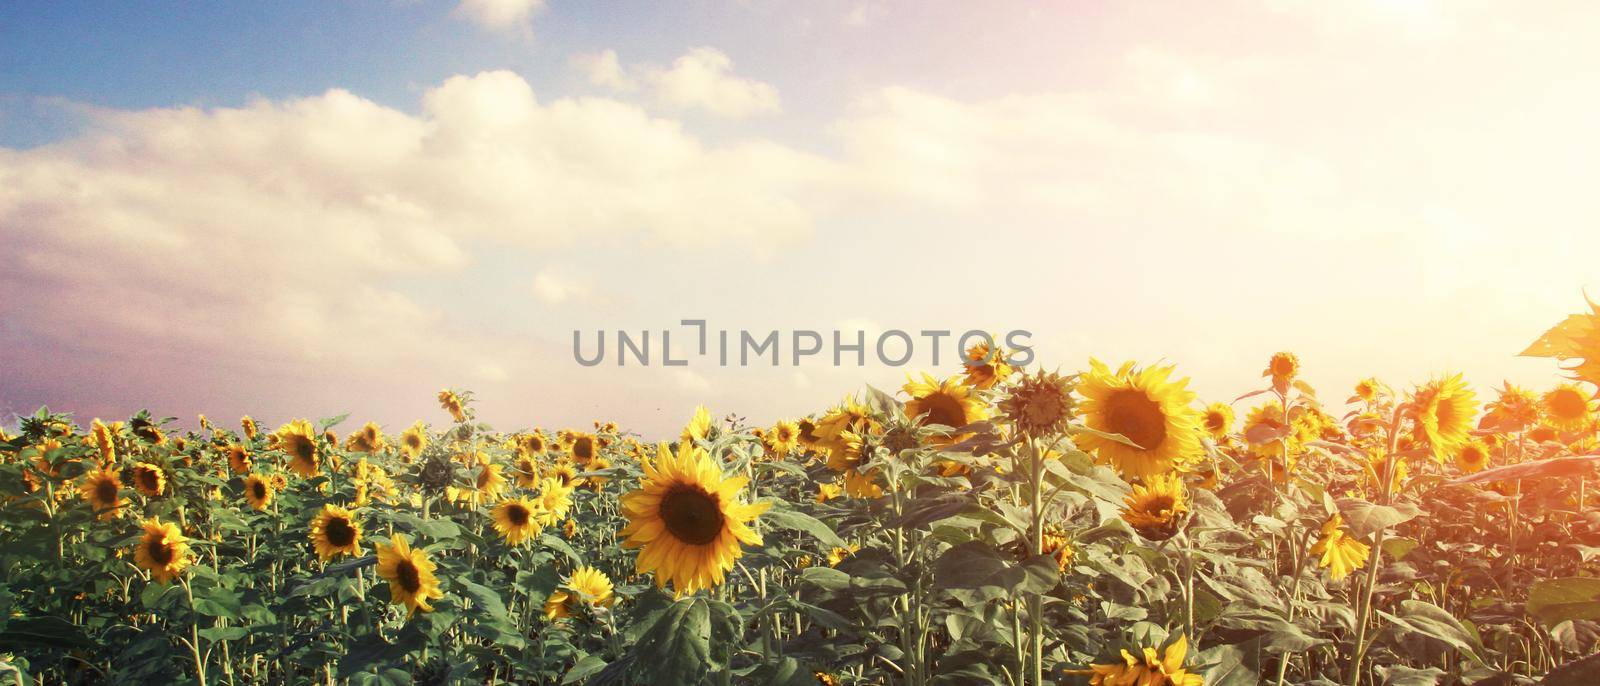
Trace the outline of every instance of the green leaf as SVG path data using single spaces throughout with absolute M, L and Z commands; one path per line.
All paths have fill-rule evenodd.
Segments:
M 1525 606 L 1526 612 L 1548 626 L 1552 626 L 1566 620 L 1589 620 L 1600 619 L 1600 578 L 1577 577 L 1540 580 L 1530 588 L 1527 602 Z
M 565 675 L 562 680 L 561 684 L 570 684 L 585 680 L 604 669 L 608 665 L 602 656 L 595 654 L 590 654 L 578 661 Z
M 986 591 L 993 596 L 1008 595 L 1015 591 L 1040 593 L 1053 589 L 1059 580 L 1059 571 L 1053 559 L 1046 554 L 1019 564 L 1006 559 L 984 542 L 974 541 L 955 546 L 941 556 L 934 569 L 935 589 L 962 589 Z
M 637 656 L 633 671 L 635 679 L 648 683 L 696 684 L 710 671 L 711 655 L 711 631 L 710 610 L 706 600 L 700 596 L 677 600 L 667 608 L 644 635 L 634 649 Z
M 1477 637 L 1448 612 L 1432 604 L 1417 600 L 1406 600 L 1401 602 L 1399 616 L 1380 611 L 1380 615 L 1387 619 L 1401 631 L 1437 640 L 1471 657 L 1481 665 L 1484 649 Z
M 1398 560 L 1402 559 L 1419 545 L 1419 542 L 1413 539 L 1401 537 L 1395 537 L 1385 541 L 1383 545 L 1383 550 L 1384 554 L 1394 560 Z
M 774 507 L 760 517 L 760 522 L 784 529 L 797 531 L 810 535 L 828 547 L 845 547 L 846 543 L 832 528 L 814 517 L 790 508 L 787 504 L 775 503 Z
M 1364 538 L 1412 519 L 1420 515 L 1420 509 L 1413 503 L 1402 503 L 1394 506 L 1378 505 L 1356 498 L 1339 498 L 1337 503 L 1347 525 L 1356 537 Z

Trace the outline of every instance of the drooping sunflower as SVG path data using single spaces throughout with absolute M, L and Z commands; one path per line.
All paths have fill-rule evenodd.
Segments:
M 537 535 L 543 527 L 537 519 L 539 512 L 539 505 L 524 498 L 516 498 L 503 501 L 492 510 L 493 526 L 504 538 L 508 545 L 519 545 Z
M 681 433 L 680 442 L 691 442 L 708 439 L 714 424 L 708 409 L 703 405 L 699 405 L 690 420 Z
M 432 610 L 429 600 L 443 598 L 442 588 L 435 574 L 436 564 L 429 559 L 425 550 L 411 547 L 403 534 L 395 534 L 388 545 L 376 544 L 377 574 L 389 582 L 391 601 L 405 606 L 413 616 L 418 610 L 428 612 Z
M 1212 438 L 1219 441 L 1226 439 L 1231 432 L 1235 418 L 1234 412 L 1231 406 L 1225 403 L 1217 402 L 1207 406 L 1202 414 L 1201 425 Z
M 466 422 L 465 408 L 462 398 L 452 390 L 446 389 L 440 391 L 437 397 L 442 409 L 448 411 L 456 423 Z
M 721 466 L 700 448 L 689 442 L 681 442 L 676 455 L 661 445 L 655 459 L 642 462 L 645 474 L 639 488 L 621 497 L 623 513 L 629 521 L 621 532 L 624 548 L 642 548 L 635 564 L 638 573 L 655 572 L 657 586 L 663 588 L 670 582 L 679 596 L 721 584 L 736 560 L 744 555 L 741 544 L 762 545 L 762 537 L 747 525 L 770 507 L 770 502 L 744 504 L 738 496 L 748 480 L 743 477 L 724 478 Z
M 1474 393 L 1466 387 L 1461 374 L 1432 381 L 1420 387 L 1414 392 L 1410 405 L 1410 414 L 1416 428 L 1415 438 L 1429 447 L 1435 460 L 1441 463 L 1455 452 L 1469 439 L 1477 406 Z
M 326 562 L 340 555 L 358 556 L 362 554 L 360 543 L 362 532 L 359 524 L 349 510 L 327 503 L 310 523 L 309 536 L 320 559 Z
M 252 462 L 247 449 L 242 444 L 231 444 L 226 448 L 227 460 L 230 469 L 237 473 L 249 473 L 252 467 Z
M 987 341 L 980 341 L 966 350 L 963 358 L 965 383 L 975 389 L 986 390 L 1002 382 L 1012 374 L 1014 370 L 1008 361 L 1008 356 L 1004 350 L 993 346 Z
M 1064 430 L 1071 418 L 1075 403 L 1072 394 L 1072 379 L 1041 370 L 1034 374 L 1022 376 L 1009 390 L 1000 404 L 1000 411 L 1015 428 L 1027 436 L 1049 436 Z
M 100 520 L 107 520 L 117 517 L 126 501 L 121 495 L 122 483 L 116 472 L 110 469 L 100 468 L 88 473 L 79 489 L 82 499 L 97 513 Z
M 161 583 L 167 583 L 181 574 L 192 562 L 188 540 L 175 523 L 162 523 L 157 516 L 143 521 L 144 532 L 134 551 L 135 564 L 150 573 L 152 580 Z
M 582 566 L 573 572 L 547 599 L 543 609 L 546 617 L 552 621 L 570 617 L 584 607 L 611 607 L 615 602 L 613 584 L 605 574 L 590 566 Z
M 1123 663 L 1091 664 L 1091 686 L 1204 686 L 1204 678 L 1201 674 L 1189 672 L 1183 665 L 1187 650 L 1186 636 L 1180 636 L 1161 653 L 1150 647 L 1144 648 L 1142 662 L 1124 648 L 1121 652 Z
M 369 453 L 380 452 L 387 446 L 387 441 L 380 427 L 375 422 L 367 422 L 364 426 L 351 434 L 346 441 L 346 449 L 353 452 Z
M 1507 432 L 1515 432 L 1522 431 L 1541 422 L 1541 409 L 1539 399 L 1530 391 L 1525 388 L 1505 382 L 1496 399 L 1485 406 L 1485 414 L 1479 424 L 1479 429 Z
M 1366 565 L 1370 552 L 1370 546 L 1352 537 L 1344 524 L 1341 514 L 1334 514 L 1321 527 L 1321 536 L 1317 543 L 1310 549 L 1311 554 L 1320 555 L 1319 566 L 1328 569 L 1334 581 L 1341 581 L 1353 571 Z
M 244 494 L 247 502 L 255 511 L 265 511 L 270 505 L 274 496 L 275 489 L 271 480 L 256 474 L 251 474 L 244 480 Z
M 910 397 L 905 406 L 906 415 L 913 418 L 920 417 L 920 423 L 925 426 L 941 426 L 957 429 L 988 418 L 991 410 L 985 401 L 957 377 L 951 377 L 940 381 L 925 373 L 920 381 L 908 377 L 908 381 L 901 390 Z M 934 439 L 934 444 L 954 444 L 973 436 L 969 433 L 947 435 Z
M 569 484 L 556 477 L 541 479 L 539 493 L 535 502 L 537 509 L 536 517 L 540 524 L 546 526 L 553 526 L 566 516 L 572 505 L 572 494 L 576 487 L 575 483 Z
M 1175 534 L 1182 515 L 1188 511 L 1186 487 L 1180 474 L 1169 473 L 1146 478 L 1142 484 L 1133 486 L 1131 493 L 1125 498 L 1121 517 L 1144 537 L 1154 540 L 1165 540 Z
M 1195 396 L 1186 387 L 1188 380 L 1169 381 L 1173 366 L 1148 367 L 1136 370 L 1133 362 L 1126 362 L 1114 373 L 1101 361 L 1090 359 L 1090 371 L 1082 376 L 1076 390 L 1085 398 L 1079 410 L 1085 425 L 1099 432 L 1122 435 L 1132 446 L 1091 433 L 1080 434 L 1075 439 L 1081 449 L 1097 452 L 1101 460 L 1114 464 L 1125 477 L 1142 478 L 1189 468 L 1203 453 L 1198 413 L 1190 408 Z
M 150 463 L 137 463 L 131 468 L 130 473 L 131 480 L 138 491 L 147 498 L 154 498 L 163 495 L 166 489 L 166 473 L 160 468 Z
M 1284 351 L 1273 354 L 1266 368 L 1263 372 L 1262 377 L 1271 377 L 1274 387 L 1281 391 L 1287 388 L 1297 375 L 1299 370 L 1299 361 L 1295 353 Z
M 1591 396 L 1572 383 L 1563 383 L 1544 393 L 1539 402 L 1546 420 L 1552 427 L 1563 432 L 1571 432 L 1583 430 L 1594 414 Z
M 297 475 L 308 478 L 315 476 L 320 472 L 321 462 L 314 429 L 309 421 L 304 419 L 295 419 L 280 426 L 274 433 L 277 448 L 289 456 L 289 468 Z
M 108 426 L 98 418 L 91 422 L 91 429 L 96 446 L 100 454 L 101 464 L 112 464 L 116 459 L 116 453 L 114 439 L 114 434 Z
M 1475 439 L 1465 443 L 1455 456 L 1457 466 L 1465 473 L 1471 473 L 1482 471 L 1488 464 L 1490 457 L 1490 448 L 1481 440 Z

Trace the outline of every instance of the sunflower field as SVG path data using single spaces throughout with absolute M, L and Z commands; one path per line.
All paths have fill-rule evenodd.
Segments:
M 6 683 L 391 684 L 1089 684 L 1100 686 L 1600 684 L 1600 510 L 1586 494 L 1600 453 L 1595 391 L 1600 382 L 1600 305 L 1543 334 L 1522 354 L 1556 358 L 1548 388 L 1472 387 L 1457 374 L 1399 389 L 1370 378 L 1334 398 L 1316 395 L 1292 353 L 1275 354 L 1237 399 L 1198 399 L 1173 365 L 1091 362 L 1077 374 L 1008 366 L 1004 351 L 977 346 L 948 378 L 920 373 L 894 395 L 869 388 L 808 416 L 763 427 L 697 409 L 679 435 L 651 441 L 605 421 L 577 429 L 498 431 L 476 420 L 471 392 L 440 391 L 441 416 L 394 432 L 339 417 L 260 426 L 251 418 L 184 431 L 149 414 L 84 424 L 42 408 L 0 435 L 0 680 Z

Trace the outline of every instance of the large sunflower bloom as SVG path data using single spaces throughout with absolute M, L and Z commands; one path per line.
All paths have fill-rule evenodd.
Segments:
M 271 481 L 257 474 L 250 474 L 244 481 L 244 494 L 247 502 L 255 511 L 264 511 L 271 504 L 275 489 Z
M 957 377 L 951 377 L 940 381 L 925 373 L 920 381 L 908 377 L 908 381 L 901 390 L 911 397 L 905 404 L 906 415 L 915 418 L 919 417 L 923 426 L 941 426 L 957 429 L 989 417 L 990 411 L 983 399 Z M 934 444 L 954 444 L 971 437 L 972 433 L 947 435 L 934 440 Z
M 1149 477 L 1176 469 L 1187 469 L 1202 453 L 1199 416 L 1190 406 L 1196 396 L 1186 388 L 1188 380 L 1169 381 L 1173 366 L 1150 367 L 1138 370 L 1129 361 L 1113 372 L 1101 361 L 1090 359 L 1091 370 L 1082 376 L 1076 390 L 1086 399 L 1079 408 L 1086 427 L 1108 434 L 1118 434 L 1130 441 L 1133 446 L 1091 433 L 1084 433 L 1074 438 L 1082 449 L 1095 451 L 1101 459 L 1116 465 L 1125 477 Z
M 411 547 L 403 534 L 394 534 L 389 545 L 376 545 L 377 564 L 376 571 L 379 576 L 389 581 L 391 601 L 406 606 L 413 615 L 419 610 L 426 612 L 433 610 L 428 600 L 443 598 L 442 589 L 435 575 L 436 564 L 430 560 L 424 550 Z
M 581 606 L 596 607 L 613 605 L 615 601 L 612 582 L 606 575 L 593 567 L 582 566 L 564 580 L 561 586 L 548 597 L 543 608 L 546 615 L 551 621 L 572 616 Z
M 102 468 L 90 472 L 85 478 L 80 488 L 81 497 L 98 515 L 98 519 L 105 520 L 114 518 L 120 514 L 121 507 L 126 501 L 121 496 L 122 482 L 115 471 Z
M 1344 526 L 1342 515 L 1336 513 L 1321 526 L 1321 538 L 1309 551 L 1314 555 L 1320 555 L 1319 567 L 1328 568 L 1334 581 L 1341 581 L 1353 571 L 1366 565 L 1370 552 L 1370 546 L 1353 538 Z
M 231 444 L 226 448 L 227 461 L 231 470 L 238 473 L 249 473 L 252 466 L 252 462 L 247 449 L 242 444 Z
M 1186 487 L 1180 474 L 1173 473 L 1148 477 L 1144 483 L 1133 487 L 1131 492 L 1125 499 L 1121 517 L 1144 537 L 1154 540 L 1164 540 L 1176 534 L 1180 516 L 1188 511 Z
M 721 467 L 702 449 L 683 441 L 675 455 L 662 444 L 654 461 L 643 461 L 645 475 L 639 488 L 621 497 L 622 511 L 629 521 L 621 532 L 624 548 L 642 548 L 635 565 L 639 573 L 655 572 L 658 588 L 671 582 L 677 595 L 689 594 L 721 584 L 736 560 L 744 554 L 740 544 L 762 545 L 762 537 L 747 525 L 770 507 L 770 503 L 743 504 L 737 496 L 748 481 L 743 477 L 724 478 Z
M 508 545 L 518 545 L 537 535 L 543 526 L 536 520 L 540 507 L 535 503 L 523 498 L 505 500 L 491 511 L 494 527 L 504 538 Z
M 175 523 L 162 523 L 159 518 L 153 517 L 142 522 L 144 531 L 134 551 L 135 564 L 149 572 L 153 580 L 159 583 L 167 583 L 181 574 L 192 562 L 187 539 Z
M 767 449 L 775 455 L 784 456 L 798 448 L 800 436 L 798 426 L 794 422 L 783 420 L 778 420 L 767 433 L 764 442 Z
M 289 468 L 298 475 L 308 478 L 317 475 L 320 470 L 320 459 L 315 432 L 310 422 L 304 419 L 296 419 L 280 426 L 274 433 L 277 448 L 289 456 Z
M 1457 375 L 1432 381 L 1416 390 L 1411 401 L 1411 415 L 1416 427 L 1416 438 L 1426 443 L 1436 461 L 1441 463 L 1469 440 L 1477 405 L 1474 393 L 1466 387 L 1461 375 Z
M 360 541 L 362 533 L 360 527 L 349 510 L 328 503 L 310 522 L 309 535 L 319 557 L 325 562 L 342 554 L 356 556 L 361 555 Z

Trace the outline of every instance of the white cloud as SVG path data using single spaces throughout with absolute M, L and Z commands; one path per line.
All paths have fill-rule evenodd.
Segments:
M 605 305 L 610 300 L 595 292 L 587 282 L 545 268 L 536 274 L 532 282 L 531 290 L 536 299 L 547 305 L 556 306 L 570 303 L 594 306 Z
M 531 36 L 532 18 L 545 8 L 545 0 L 461 0 L 455 11 L 457 16 L 473 22 L 489 30 L 504 32 L 516 32 Z
M 707 47 L 695 47 L 679 57 L 669 67 L 647 64 L 623 65 L 614 51 L 575 55 L 570 63 L 592 83 L 619 91 L 632 91 L 643 85 L 648 88 L 657 104 L 672 110 L 700 110 L 716 116 L 734 118 L 776 113 L 782 109 L 776 88 L 767 83 L 734 75 L 732 58 L 718 49 Z

